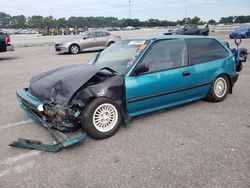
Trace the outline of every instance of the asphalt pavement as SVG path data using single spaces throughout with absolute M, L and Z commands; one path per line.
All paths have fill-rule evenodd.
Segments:
M 122 127 L 113 137 L 103 140 L 95 140 L 88 138 L 86 142 L 64 150 L 58 153 L 49 153 L 8 147 L 8 144 L 19 137 L 38 140 L 48 143 L 52 142 L 46 130 L 28 118 L 18 105 L 15 94 L 16 89 L 28 86 L 30 78 L 35 75 L 48 70 L 66 65 L 89 62 L 97 52 L 87 52 L 76 55 L 61 55 L 55 53 L 53 46 L 46 45 L 29 47 L 18 47 L 14 52 L 0 53 L 0 187 L 8 188 L 37 187 L 133 187 L 214 187 L 250 187 L 250 57 L 247 61 L 231 94 L 221 103 L 210 103 L 202 100 L 182 106 L 144 116 L 134 119 L 128 127 Z M 250 39 L 244 39 L 241 47 L 246 47 L 250 52 Z M 223 36 L 219 36 L 228 41 L 233 45 L 233 41 Z

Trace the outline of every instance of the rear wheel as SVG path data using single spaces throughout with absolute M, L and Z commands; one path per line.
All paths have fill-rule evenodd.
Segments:
M 208 95 L 206 99 L 209 101 L 214 102 L 219 102 L 223 101 L 226 97 L 228 93 L 229 89 L 229 81 L 226 75 L 220 75 L 214 80 L 209 91 Z
M 84 130 L 92 137 L 96 139 L 104 139 L 109 137 L 113 135 L 118 131 L 120 127 L 122 122 L 122 118 L 119 107 L 111 100 L 107 98 L 97 98 L 88 105 L 84 111 L 82 115 L 82 125 Z
M 72 44 L 69 48 L 69 52 L 72 54 L 76 54 L 80 52 L 80 49 L 78 45 L 74 44 Z

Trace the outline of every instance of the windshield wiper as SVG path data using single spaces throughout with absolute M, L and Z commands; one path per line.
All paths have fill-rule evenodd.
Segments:
M 105 70 L 104 69 L 109 71 L 110 72 L 114 75 L 118 73 L 114 70 L 108 67 L 104 67 L 102 68 L 101 69 L 101 70 Z
M 94 63 L 92 64 L 96 63 L 96 62 L 98 59 L 101 53 L 100 51 L 96 56 L 94 60 Z

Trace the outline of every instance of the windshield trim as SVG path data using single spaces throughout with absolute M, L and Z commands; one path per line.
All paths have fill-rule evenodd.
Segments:
M 134 69 L 144 56 L 151 47 L 154 42 L 159 40 L 145 40 L 148 42 L 146 47 L 143 51 L 143 52 L 138 55 L 131 66 L 127 68 L 127 70 L 124 75 L 126 76 L 124 77 L 131 77 L 131 75 Z
M 122 72 L 118 72 L 120 73 L 126 75 L 127 73 L 137 60 L 139 56 L 140 57 L 142 53 L 142 52 L 146 51 L 147 48 L 150 43 L 151 40 L 145 39 L 143 39 L 139 38 L 141 39 L 135 38 L 137 39 L 124 39 L 120 41 L 124 41 L 132 42 L 137 41 L 144 41 L 145 44 L 146 42 L 146 47 L 142 49 L 140 49 L 140 46 L 144 44 L 138 45 L 137 45 L 138 47 L 136 51 L 136 53 L 133 57 L 132 55 L 129 61 L 128 60 L 128 65 L 126 69 L 123 73 Z M 98 60 L 103 52 L 107 49 L 107 48 L 103 51 L 99 52 L 93 60 L 92 63 L 93 65 L 97 65 L 98 67 Z M 130 62 L 130 66 L 129 64 Z

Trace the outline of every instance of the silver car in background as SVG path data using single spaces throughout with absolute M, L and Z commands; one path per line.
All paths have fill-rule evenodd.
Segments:
M 90 32 L 85 32 L 68 41 L 61 43 L 59 43 L 55 44 L 55 48 L 56 52 L 61 52 L 65 53 L 70 52 L 68 53 L 75 54 L 88 50 L 99 50 L 103 49 L 107 47 L 118 40 L 122 39 L 121 38 L 121 36 L 114 35 L 106 31 L 88 31 Z

